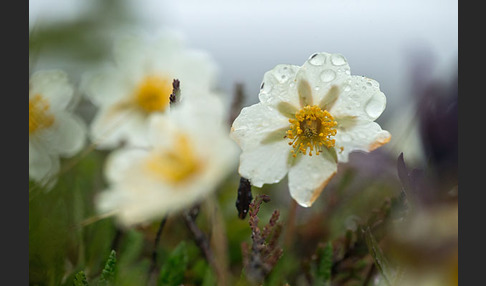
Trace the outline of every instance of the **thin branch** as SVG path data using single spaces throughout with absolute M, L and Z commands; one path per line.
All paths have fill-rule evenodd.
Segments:
M 162 220 L 160 223 L 155 239 L 152 252 L 151 261 L 151 265 L 149 269 L 148 276 L 148 281 L 151 281 L 151 279 L 155 273 L 156 268 L 157 264 L 157 247 L 159 243 L 162 232 L 167 221 L 167 214 Z
M 226 281 L 225 276 L 222 270 L 216 262 L 214 255 L 210 247 L 209 239 L 206 236 L 197 225 L 195 221 L 199 211 L 199 204 L 188 211 L 183 214 L 184 222 L 185 220 L 186 225 L 191 232 L 194 238 L 196 244 L 203 254 L 206 260 L 215 273 L 219 281 L 218 285 L 226 285 Z

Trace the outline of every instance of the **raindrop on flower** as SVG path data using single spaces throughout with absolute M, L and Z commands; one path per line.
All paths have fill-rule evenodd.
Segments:
M 333 54 L 331 57 L 331 63 L 336 66 L 340 66 L 346 64 L 346 59 L 341 55 L 337 54 Z
M 385 102 L 386 101 L 382 100 L 383 95 L 381 93 L 377 93 L 372 96 L 370 100 L 366 103 L 365 110 L 369 117 L 374 119 L 378 117 L 383 111 L 385 107 Z
M 311 56 L 309 60 L 309 63 L 316 66 L 319 66 L 324 64 L 326 60 L 326 56 L 322 54 L 315 54 Z
M 270 83 L 266 82 L 262 82 L 261 87 L 261 91 L 265 93 L 269 93 L 272 89 L 272 85 Z
M 333 70 L 329 69 L 327 69 L 323 71 L 320 76 L 321 80 L 325 82 L 329 82 L 335 79 L 336 78 L 336 74 Z

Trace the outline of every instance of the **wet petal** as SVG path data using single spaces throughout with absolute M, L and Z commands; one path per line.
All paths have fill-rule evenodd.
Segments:
M 286 140 L 281 140 L 259 146 L 259 148 L 254 148 L 243 152 L 240 157 L 240 163 L 239 172 L 241 176 L 250 180 L 251 184 L 258 187 L 262 187 L 263 184 L 271 184 L 279 182 L 288 172 L 289 165 L 288 160 L 290 152 L 290 147 Z
M 259 95 L 260 102 L 266 105 L 275 106 L 282 102 L 287 102 L 297 107 L 299 106 L 299 98 L 297 90 L 297 83 L 295 76 L 299 69 L 299 67 L 294 65 L 289 65 L 279 64 L 271 70 L 266 72 L 264 75 Z
M 339 162 L 347 162 L 348 160 L 349 153 L 353 151 L 364 151 L 369 152 L 387 143 L 392 138 L 388 131 L 384 130 L 375 122 L 357 122 L 356 124 L 348 125 L 347 128 L 339 127 L 335 138 L 336 142 L 335 147 Z
M 374 121 L 381 115 L 385 108 L 386 104 L 386 96 L 380 91 L 378 82 L 368 78 L 360 76 L 351 76 L 341 87 L 341 93 L 333 107 L 330 111 L 335 117 L 350 116 L 354 116 L 363 121 Z
M 297 82 L 297 88 L 299 99 L 300 107 L 302 108 L 309 105 L 312 106 L 313 104 L 313 100 L 312 91 L 308 81 L 305 79 L 299 79 Z
M 290 194 L 296 201 L 300 205 L 304 207 L 310 207 L 320 194 L 324 188 L 337 171 L 337 163 L 331 154 L 327 151 L 323 151 L 319 156 L 311 156 L 303 155 L 301 159 L 297 161 L 295 165 L 290 168 L 288 176 Z
M 239 145 L 244 150 L 250 150 L 256 147 L 260 146 L 261 141 L 274 131 L 290 126 L 288 119 L 275 109 L 271 107 L 261 104 L 255 104 L 251 106 L 243 108 L 239 116 L 235 120 L 231 129 L 231 136 Z M 281 141 L 285 141 L 283 137 Z
M 312 92 L 315 104 L 321 103 L 323 99 L 329 92 L 332 86 L 336 86 L 340 87 L 350 76 L 350 68 L 345 58 L 341 54 L 317 53 L 310 57 L 302 66 L 296 75 L 297 81 L 304 79 L 308 81 Z

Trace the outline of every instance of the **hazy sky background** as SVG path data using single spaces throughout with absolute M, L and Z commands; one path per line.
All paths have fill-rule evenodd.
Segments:
M 421 69 L 424 75 L 447 82 L 457 74 L 458 48 L 458 2 L 453 0 L 401 0 L 397 1 L 381 0 L 332 0 L 310 1 L 268 0 L 224 1 L 208 0 L 202 1 L 192 0 L 176 1 L 141 0 L 137 1 L 124 1 L 138 18 L 138 24 L 149 31 L 156 31 L 166 24 L 185 34 L 189 46 L 208 51 L 220 67 L 220 86 L 229 94 L 233 94 L 235 82 L 243 83 L 247 96 L 245 105 L 256 103 L 263 74 L 278 64 L 302 65 L 309 56 L 316 52 L 340 53 L 346 57 L 350 65 L 352 74 L 365 76 L 376 80 L 387 97 L 387 108 L 380 119 L 390 117 L 401 110 L 405 103 L 410 101 L 412 69 L 420 60 L 424 64 Z M 75 18 L 88 9 L 82 5 L 96 0 L 29 0 L 30 25 L 52 20 L 63 21 Z

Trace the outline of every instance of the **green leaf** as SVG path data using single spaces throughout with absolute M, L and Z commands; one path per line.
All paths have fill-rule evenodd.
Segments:
M 391 282 L 394 275 L 392 272 L 392 267 L 388 261 L 385 257 L 371 231 L 369 227 L 362 231 L 365 239 L 366 244 L 371 255 L 374 261 L 375 265 L 383 277 L 387 285 L 392 285 Z
M 114 282 L 115 278 L 116 266 L 116 253 L 113 249 L 110 254 L 103 270 L 102 271 L 100 279 L 98 285 L 110 285 Z
M 86 275 L 85 275 L 84 271 L 81 271 L 76 274 L 75 275 L 73 283 L 74 286 L 87 286 L 89 285 L 87 281 Z
M 165 262 L 161 270 L 158 281 L 158 286 L 167 285 L 180 285 L 184 282 L 185 272 L 187 268 L 189 262 L 187 248 L 186 243 L 183 241 L 178 244 L 178 245 L 171 253 Z
M 333 263 L 333 249 L 332 245 L 329 241 L 325 246 L 318 249 L 318 256 L 320 259 L 317 266 L 316 273 L 316 279 L 317 285 L 330 285 L 331 281 L 331 270 Z

